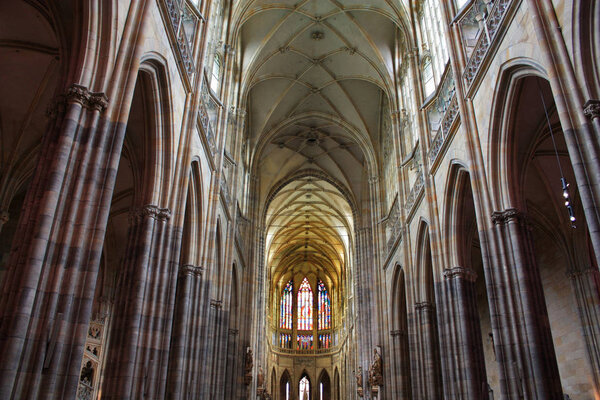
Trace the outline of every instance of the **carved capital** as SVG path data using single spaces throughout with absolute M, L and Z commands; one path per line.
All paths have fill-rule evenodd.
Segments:
M 228 332 L 230 336 L 237 336 L 239 334 L 239 330 L 237 329 L 229 329 L 229 332 Z
M 574 280 L 585 276 L 590 275 L 597 273 L 598 273 L 598 269 L 594 267 L 591 266 L 580 270 L 571 270 L 567 272 L 567 275 L 569 279 Z
M 108 104 L 108 99 L 105 94 L 100 92 L 90 93 L 87 104 L 87 108 L 101 112 L 107 108 Z
M 421 310 L 425 311 L 429 311 L 428 312 L 433 310 L 435 306 L 434 303 L 427 301 L 423 301 L 425 302 L 419 302 L 415 303 L 414 307 L 416 311 L 421 311 Z
M 503 211 L 494 211 L 491 217 L 492 221 L 495 225 L 504 224 L 513 221 L 518 221 L 523 222 L 525 219 L 525 214 L 521 212 L 515 208 L 509 208 Z
M 155 205 L 146 205 L 141 208 L 140 213 L 144 216 L 150 217 L 157 220 L 164 221 L 169 219 L 171 215 L 170 209 L 166 208 L 161 208 Z
M 222 307 L 222 300 L 212 299 L 210 301 L 210 306 L 213 308 L 217 309 L 221 309 Z
M 89 97 L 89 90 L 85 86 L 77 84 L 73 84 L 67 88 L 65 95 L 65 99 L 69 102 L 79 103 L 82 107 L 86 105 Z
M 588 118 L 592 120 L 600 117 L 600 100 L 595 100 L 589 99 L 584 105 L 584 113 Z
M 451 268 L 445 268 L 443 272 L 444 279 L 449 279 L 458 278 L 466 280 L 470 282 L 475 282 L 477 278 L 476 273 L 472 269 L 463 267 L 455 267 Z
M 404 330 L 393 330 L 389 332 L 392 337 L 402 337 L 406 335 L 406 331 Z
M 202 276 L 203 270 L 205 268 L 191 264 L 184 264 L 180 266 L 180 274 L 183 276 Z

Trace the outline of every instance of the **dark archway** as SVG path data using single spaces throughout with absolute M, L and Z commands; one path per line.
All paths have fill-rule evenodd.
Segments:
M 279 390 L 279 400 L 292 400 L 292 393 L 291 378 L 289 374 L 288 370 L 285 370 L 282 375 L 280 379 Z
M 318 393 L 317 400 L 332 400 L 331 391 L 331 383 L 329 375 L 325 369 L 321 373 L 319 379 L 319 383 L 317 389 Z

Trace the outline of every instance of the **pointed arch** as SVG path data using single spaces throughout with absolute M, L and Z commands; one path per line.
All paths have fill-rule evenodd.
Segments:
M 289 372 L 286 368 L 281 376 L 280 381 L 279 400 L 290 400 L 293 398 L 292 389 L 292 385 L 291 377 Z
M 317 391 L 318 392 L 317 399 L 320 400 L 332 400 L 331 391 L 331 380 L 329 375 L 326 369 L 324 368 L 319 375 Z

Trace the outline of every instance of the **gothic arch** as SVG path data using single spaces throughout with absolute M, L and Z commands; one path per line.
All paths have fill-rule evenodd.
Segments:
M 579 69 L 583 78 L 579 81 L 583 83 L 585 89 L 584 94 L 591 99 L 598 99 L 600 95 L 600 54 L 600 33 L 597 28 L 600 24 L 600 2 L 596 0 L 579 0 L 574 2 L 573 11 L 573 21 L 574 33 L 573 47 L 577 49 L 574 53 L 574 57 L 579 61 L 573 64 Z
M 280 378 L 279 393 L 279 400 L 293 400 L 293 391 L 294 389 L 289 371 L 285 369 Z
M 431 244 L 429 228 L 429 224 L 422 218 L 418 224 L 416 245 L 415 270 L 415 302 L 435 302 L 434 285 L 434 269 L 431 248 Z
M 511 127 L 512 121 L 511 106 L 517 96 L 517 84 L 519 80 L 532 76 L 541 77 L 545 79 L 546 73 L 542 66 L 533 60 L 525 58 L 511 60 L 503 65 L 498 75 L 499 76 L 494 93 L 491 110 L 490 129 L 490 140 L 488 149 L 492 192 L 492 200 L 496 209 L 504 209 L 511 206 L 515 200 L 512 194 L 517 190 L 515 186 L 520 182 L 515 170 L 511 167 L 509 158 L 512 153 L 511 141 L 513 133 Z
M 321 372 L 319 376 L 318 383 L 316 390 L 319 394 L 317 395 L 317 399 L 322 400 L 333 400 L 332 393 L 331 380 L 329 375 L 325 367 Z M 322 398 L 321 396 L 322 393 Z

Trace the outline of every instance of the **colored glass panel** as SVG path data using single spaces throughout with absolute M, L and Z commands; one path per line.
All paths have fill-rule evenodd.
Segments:
M 313 293 L 307 278 L 305 277 L 302 282 L 298 290 L 298 330 L 313 330 L 313 317 L 312 313 L 313 303 Z
M 282 293 L 280 305 L 280 329 L 292 329 L 292 316 L 293 304 L 292 306 L 293 284 L 291 279 L 286 285 Z
M 331 302 L 326 288 L 323 282 L 319 279 L 318 284 L 318 329 L 321 330 L 327 329 L 331 329 Z

